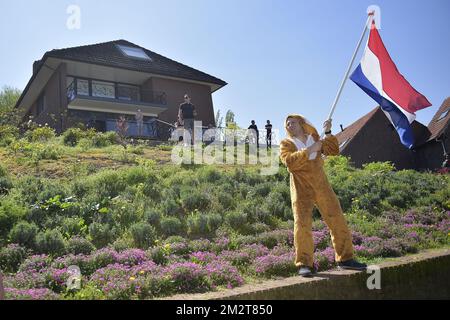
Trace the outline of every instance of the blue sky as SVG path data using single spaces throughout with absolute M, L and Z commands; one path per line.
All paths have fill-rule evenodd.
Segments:
M 239 125 L 247 127 L 253 118 L 261 128 L 267 119 L 272 120 L 274 127 L 282 129 L 284 117 L 289 113 L 302 113 L 319 128 L 326 117 L 366 19 L 366 8 L 374 3 L 381 8 L 381 37 L 400 71 L 412 85 L 432 102 L 433 106 L 417 113 L 417 120 L 427 125 L 445 98 L 450 96 L 450 27 L 447 21 L 450 8 L 450 0 L 413 1 L 409 0 L 384 1 L 346 0 L 338 1 L 270 0 L 210 0 L 128 1 L 40 0 L 33 1 L 15 0 L 0 0 L 0 22 L 0 86 L 8 85 L 23 89 L 31 75 L 33 61 L 41 58 L 47 50 L 124 39 L 225 80 L 230 84 L 213 94 L 215 111 L 234 110 Z M 374 108 L 377 104 L 351 82 L 347 83 L 334 117 L 334 130 L 338 132 L 339 124 L 348 125 Z M 67 7 L 74 4 L 81 8 L 81 30 L 70 30 L 66 28 Z

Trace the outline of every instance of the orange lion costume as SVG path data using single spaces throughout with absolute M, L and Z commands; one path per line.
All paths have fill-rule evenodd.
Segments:
M 315 157 L 309 154 L 307 148 L 299 149 L 287 131 L 288 137 L 280 143 L 280 157 L 282 162 L 287 168 L 290 173 L 290 187 L 292 207 L 294 215 L 294 241 L 296 257 L 295 262 L 297 267 L 305 266 L 313 268 L 314 245 L 312 231 L 312 211 L 316 204 L 325 222 L 329 228 L 337 262 L 353 259 L 352 237 L 343 214 L 339 201 L 329 183 L 323 168 L 324 162 L 320 153 Z M 285 125 L 289 118 L 298 119 L 306 135 L 310 135 L 316 143 L 320 138 L 318 132 L 307 119 L 300 115 L 290 115 L 286 118 Z M 326 155 L 339 155 L 339 146 L 336 137 L 331 135 L 322 140 L 322 147 L 321 154 Z

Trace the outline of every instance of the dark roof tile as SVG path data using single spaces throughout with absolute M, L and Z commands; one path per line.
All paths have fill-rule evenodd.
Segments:
M 49 51 L 43 56 L 72 60 L 121 68 L 181 78 L 216 84 L 222 86 L 226 85 L 226 82 L 215 77 L 163 56 L 125 40 L 116 40 L 108 42 L 62 49 L 57 49 Z M 127 56 L 119 49 L 117 45 L 127 46 L 142 49 L 151 59 L 151 61 L 142 59 L 134 58 Z
M 439 120 L 438 119 L 447 112 L 450 108 L 450 97 L 443 102 L 443 103 L 434 116 L 430 122 L 428 126 L 428 128 L 431 133 L 431 135 L 428 140 L 429 141 L 439 137 L 443 132 L 448 125 L 450 121 L 450 112 L 447 113 L 445 117 Z

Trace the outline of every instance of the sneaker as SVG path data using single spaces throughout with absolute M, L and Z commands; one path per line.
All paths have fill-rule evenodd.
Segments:
M 311 268 L 306 266 L 303 266 L 299 269 L 298 273 L 300 276 L 305 277 L 311 277 L 315 272 L 315 270 Z
M 338 263 L 338 267 L 341 269 L 352 270 L 365 270 L 367 269 L 367 265 L 365 263 L 361 263 L 353 259 L 345 261 L 343 261 Z

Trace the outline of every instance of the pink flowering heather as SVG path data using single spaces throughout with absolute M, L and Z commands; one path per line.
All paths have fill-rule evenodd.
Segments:
M 330 241 L 330 237 L 328 229 L 323 229 L 319 231 L 313 231 L 313 235 L 314 247 L 319 249 L 323 249 L 327 247 L 329 245 Z
M 20 266 L 19 271 L 33 271 L 33 270 L 37 272 L 45 268 L 46 268 L 50 265 L 51 259 L 48 255 L 43 254 L 41 255 L 34 255 L 27 258 Z
M 276 245 L 271 251 L 270 249 L 270 254 L 277 256 L 280 256 L 285 254 L 292 253 L 294 249 L 291 247 L 284 245 Z
M 251 255 L 247 252 L 239 250 L 240 251 L 225 250 L 223 251 L 222 251 L 218 257 L 218 259 L 222 261 L 226 261 L 230 263 L 234 266 L 245 266 L 249 264 L 253 259 Z
M 206 271 L 210 279 L 213 286 L 226 286 L 227 288 L 231 288 L 241 286 L 244 282 L 243 278 L 241 277 L 237 268 L 233 267 L 230 263 L 222 261 L 213 261 L 205 266 Z
M 59 295 L 46 288 L 21 289 L 11 288 L 5 288 L 5 298 L 8 300 L 56 300 L 60 298 Z
M 200 252 L 194 252 L 189 255 L 189 260 L 196 263 L 201 264 L 205 264 L 213 261 L 217 259 L 217 255 L 215 253 L 199 251 Z
M 115 261 L 121 264 L 127 265 L 131 266 L 140 264 L 148 260 L 147 256 L 145 251 L 140 249 L 128 249 L 116 254 L 115 257 Z
M 201 251 L 210 251 L 212 246 L 212 244 L 210 240 L 206 239 L 198 239 L 190 241 L 189 245 L 190 249 L 194 252 Z
M 297 268 L 294 263 L 295 254 L 292 252 L 280 256 L 276 256 L 271 254 L 264 256 L 256 258 L 253 264 L 253 268 L 255 272 L 259 275 L 266 276 L 289 276 L 295 274 Z
M 225 237 L 221 237 L 223 238 L 216 239 L 213 245 L 212 245 L 215 251 L 219 253 L 224 250 L 227 250 L 229 246 L 230 242 L 230 239 Z
M 181 263 L 176 263 L 168 266 L 164 268 L 164 273 L 168 275 L 172 280 L 177 292 L 203 292 L 211 289 L 211 285 L 208 279 L 208 275 L 205 269 L 199 265 L 191 262 L 185 262 Z
M 247 244 L 249 245 L 245 245 L 242 247 L 240 249 L 241 252 L 248 253 L 251 258 L 253 259 L 257 257 L 263 256 L 269 254 L 269 252 L 270 250 L 265 246 L 261 244 Z
M 335 260 L 335 252 L 333 248 L 329 247 L 328 247 L 323 250 L 316 253 L 314 257 L 314 265 L 315 269 L 319 271 L 331 269 L 333 267 Z

